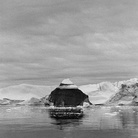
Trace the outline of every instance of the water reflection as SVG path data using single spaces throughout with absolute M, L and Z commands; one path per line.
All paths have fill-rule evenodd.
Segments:
M 138 108 L 136 107 L 92 107 L 94 108 L 84 109 L 85 116 L 82 118 L 77 120 L 71 119 L 73 120 L 54 120 L 52 121 L 52 125 L 56 126 L 55 128 L 62 131 L 62 133 L 63 131 L 65 136 L 70 138 L 74 136 L 75 137 L 81 138 L 82 137 L 92 137 L 105 138 L 109 137 L 116 138 L 134 138 L 138 136 L 138 112 Z
M 125 129 L 137 129 L 138 127 L 138 108 L 134 107 L 128 108 L 129 107 L 125 107 L 120 109 L 119 108 L 119 112 L 118 110 L 119 114 L 120 120 L 122 124 L 122 127 Z
M 51 123 L 51 124 L 56 126 L 56 129 L 63 130 L 66 132 L 65 130 L 68 130 L 68 132 L 72 133 L 77 130 L 81 130 L 86 131 L 84 130 L 91 131 L 95 131 L 93 132 L 100 131 L 98 132 L 105 131 L 112 132 L 112 134 L 118 132 L 122 134 L 122 136 L 126 137 L 126 133 L 128 137 L 134 137 L 138 136 L 138 108 L 136 107 L 118 107 L 95 107 L 87 109 L 84 109 L 85 116 L 83 118 L 79 119 L 66 119 L 53 120 Z
M 92 129 L 134 129 L 138 128 L 138 108 L 136 107 L 98 107 L 100 108 L 95 108 L 87 110 L 86 108 L 86 117 L 83 121 L 83 125 Z
M 72 127 L 76 127 L 82 124 L 82 119 L 54 119 L 54 123 L 53 121 L 52 124 L 57 126 L 58 129 L 63 130 L 64 130 L 70 127 L 71 128 Z
M 111 137 L 114 138 L 134 138 L 138 137 L 138 107 L 126 107 L 122 106 L 112 107 L 108 107 L 100 106 L 102 107 L 98 107 L 86 108 L 84 110 L 84 117 L 80 119 L 60 119 L 56 120 L 49 117 L 48 109 L 44 107 L 1 107 L 0 110 L 0 134 L 4 133 L 2 137 L 11 138 L 11 133 L 13 136 L 12 138 L 17 138 L 16 135 L 20 136 L 22 138 L 26 137 L 27 138 L 26 136 L 35 138 L 35 136 L 41 136 L 41 138 L 50 137 L 58 137 L 63 138 L 61 137 L 78 138 L 88 137 L 103 138 Z

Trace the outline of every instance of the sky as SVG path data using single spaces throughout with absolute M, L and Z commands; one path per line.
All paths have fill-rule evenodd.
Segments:
M 21 84 L 50 85 L 57 85 L 65 78 L 70 78 L 74 83 L 78 85 L 98 83 L 104 81 L 109 81 L 113 82 L 137 77 L 138 75 L 138 20 L 138 0 L 11 0 L 0 0 L 0 87 L 4 87 L 12 85 Z

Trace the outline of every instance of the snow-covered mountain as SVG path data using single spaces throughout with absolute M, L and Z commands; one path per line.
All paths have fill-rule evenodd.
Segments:
M 109 82 L 104 82 L 97 84 L 92 84 L 80 86 L 79 89 L 83 91 L 84 93 L 88 94 L 90 101 L 94 104 L 126 104 L 132 104 L 130 103 L 136 104 L 137 101 L 138 103 L 138 97 L 137 99 L 138 91 L 138 80 L 137 78 L 133 78 L 133 79 L 121 81 L 113 83 Z M 125 87 L 125 88 L 122 87 L 126 86 Z
M 49 94 L 55 87 L 56 86 L 45 86 L 37 85 L 23 84 L 19 84 L 21 85 L 10 86 L 5 88 L 1 88 L 0 91 L 0 99 L 7 98 L 17 100 L 17 99 L 20 100 L 28 100 L 32 98 L 32 97 L 39 98 L 44 97 L 44 96 Z
M 89 100 L 94 104 L 131 104 L 129 103 L 137 104 L 138 102 L 138 97 L 137 99 L 138 91 L 138 80 L 137 78 L 133 78 L 135 79 L 126 80 L 113 83 L 109 82 L 102 82 L 98 84 L 91 84 L 79 86 L 79 89 L 85 93 L 89 96 Z M 21 85 L 10 86 L 5 88 L 1 88 L 0 91 L 0 99 L 7 98 L 15 100 L 23 100 L 27 101 L 31 99 L 32 97 L 40 99 L 41 102 L 41 98 L 45 103 L 45 96 L 51 94 L 49 93 L 57 87 L 55 86 L 45 86 L 37 85 L 23 84 L 19 84 Z M 2 103 L 5 103 L 5 101 L 3 102 L 2 100 Z
M 131 79 L 126 81 L 122 81 L 118 83 L 116 83 L 119 89 L 119 90 L 116 94 L 112 96 L 106 104 L 111 104 L 115 105 L 113 104 L 120 105 L 138 105 L 138 79 L 134 78 L 135 79 Z
M 110 99 L 111 96 L 115 94 L 118 90 L 118 87 L 117 87 L 113 84 L 110 82 L 104 82 L 97 84 L 93 84 L 92 86 L 92 84 L 80 86 L 79 89 L 81 90 L 89 96 L 90 101 L 94 104 L 103 104 Z

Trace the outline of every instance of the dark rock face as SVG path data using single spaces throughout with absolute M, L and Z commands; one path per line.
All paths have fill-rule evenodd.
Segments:
M 50 105 L 49 100 L 49 96 L 45 95 L 47 96 L 41 98 L 40 100 L 41 104 L 46 105 L 44 106 L 49 106 Z
M 88 95 L 84 94 L 81 90 L 77 89 L 64 89 L 56 88 L 54 91 L 53 90 L 49 96 L 49 101 L 53 103 L 55 107 L 56 106 L 75 106 L 82 105 L 84 101 L 88 101 L 86 102 L 90 101 L 88 99 Z

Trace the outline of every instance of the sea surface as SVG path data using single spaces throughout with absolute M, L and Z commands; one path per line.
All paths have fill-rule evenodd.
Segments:
M 138 107 L 130 107 L 125 106 L 109 107 L 100 106 L 88 108 L 84 108 L 84 117 L 80 119 L 66 119 L 56 120 L 49 117 L 49 113 L 48 108 L 44 107 L 36 107 L 20 106 L 16 107 L 6 106 L 1 106 L 0 109 L 0 138 L 137 138 L 138 136 Z

